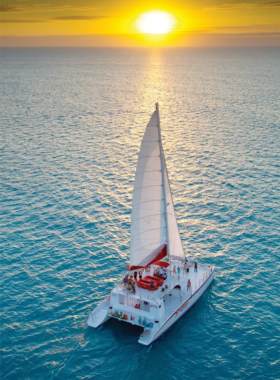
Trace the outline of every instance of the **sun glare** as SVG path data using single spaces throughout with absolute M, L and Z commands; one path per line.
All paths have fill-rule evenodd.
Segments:
M 168 33 L 172 30 L 175 25 L 176 21 L 174 16 L 170 13 L 161 11 L 151 11 L 140 15 L 136 21 L 136 25 L 138 30 L 142 33 L 153 34 L 164 34 Z

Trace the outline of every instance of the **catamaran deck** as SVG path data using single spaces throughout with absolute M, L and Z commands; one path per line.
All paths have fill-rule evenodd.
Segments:
M 132 313 L 134 317 L 140 315 L 142 316 L 146 314 L 148 318 L 150 315 L 149 311 L 145 309 L 145 301 L 148 303 L 152 302 L 156 304 L 163 300 L 164 302 L 165 315 L 166 319 L 170 315 L 186 300 L 192 297 L 193 294 L 200 288 L 212 271 L 211 267 L 198 266 L 196 273 L 194 265 L 188 265 L 189 272 L 187 272 L 183 269 L 183 265 L 179 262 L 171 261 L 171 264 L 167 271 L 167 279 L 165 279 L 163 285 L 156 290 L 152 290 L 144 289 L 136 285 L 134 292 L 125 288 L 124 284 L 117 284 L 115 289 L 113 291 L 114 294 L 123 295 L 123 303 L 119 309 L 121 311 L 130 314 Z M 180 267 L 180 275 L 173 273 L 173 266 Z M 151 266 L 151 271 L 143 273 L 143 278 L 149 275 L 153 275 L 153 266 Z M 139 310 L 135 308 L 135 303 L 137 300 L 141 302 Z M 191 283 L 190 288 L 186 287 L 189 279 Z M 131 323 L 131 319 L 127 321 Z

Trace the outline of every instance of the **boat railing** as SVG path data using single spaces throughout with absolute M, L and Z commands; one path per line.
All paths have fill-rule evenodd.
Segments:
M 117 291 L 122 291 L 124 289 L 124 285 L 121 283 L 115 283 L 115 287 Z
M 180 275 L 174 273 L 170 269 L 168 277 L 165 281 L 166 287 L 163 292 L 161 287 L 154 291 L 146 289 L 143 289 L 136 285 L 135 288 L 135 293 L 127 286 L 120 282 L 115 283 L 115 287 L 117 291 L 123 292 L 128 295 L 143 297 L 149 301 L 153 301 L 163 296 L 179 283 L 183 278 L 188 278 L 188 273 L 183 268 Z M 205 271 L 200 279 L 199 278 L 198 285 L 200 286 L 206 281 L 208 277 L 212 274 L 213 268 L 212 266 L 203 266 L 199 265 L 197 266 Z M 194 287 L 197 287 L 195 282 Z M 147 274 L 145 272 L 144 276 Z

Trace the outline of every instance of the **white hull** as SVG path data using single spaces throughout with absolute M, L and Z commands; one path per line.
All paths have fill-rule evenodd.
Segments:
M 210 276 L 205 282 L 192 296 L 182 303 L 178 309 L 164 322 L 163 322 L 161 326 L 159 326 L 159 330 L 152 335 L 151 335 L 149 339 L 148 336 L 145 340 L 145 336 L 140 338 L 138 342 L 143 345 L 148 345 L 155 341 L 157 339 L 165 332 L 178 320 L 195 304 L 211 284 L 214 278 L 214 269 L 212 273 Z
M 108 309 L 110 305 L 110 295 L 108 295 L 89 315 L 88 322 L 88 326 L 95 328 L 99 327 L 101 325 L 106 322 L 111 318 L 108 314 Z
M 184 275 L 178 280 L 176 275 L 170 275 L 168 280 L 164 282 L 170 286 L 165 293 L 157 292 L 152 292 L 148 290 L 138 289 L 134 296 L 129 293 L 122 290 L 120 291 L 115 288 L 90 314 L 88 320 L 88 325 L 94 328 L 98 327 L 107 321 L 112 317 L 132 324 L 142 326 L 138 322 L 138 316 L 145 314 L 150 321 L 154 322 L 152 328 L 145 328 L 138 341 L 141 345 L 148 345 L 160 337 L 165 332 L 180 318 L 190 309 L 203 294 L 211 284 L 214 278 L 214 268 L 208 270 L 199 268 L 198 273 L 195 273 L 192 266 L 190 275 Z M 188 278 L 192 279 L 194 291 L 186 292 L 182 292 L 179 304 L 178 298 L 174 297 L 168 298 L 165 304 L 162 303 L 164 310 L 160 318 L 157 316 L 151 319 L 149 319 L 149 314 L 142 310 L 135 310 L 127 301 L 126 304 L 116 304 L 115 297 L 126 294 L 129 299 L 133 300 L 141 298 L 148 300 L 152 304 L 159 305 L 160 301 L 174 291 L 174 284 L 178 284 L 183 288 Z M 117 310 L 129 316 L 134 316 L 133 320 L 129 318 L 125 320 L 112 314 L 112 309 Z M 148 296 L 145 296 L 145 291 Z

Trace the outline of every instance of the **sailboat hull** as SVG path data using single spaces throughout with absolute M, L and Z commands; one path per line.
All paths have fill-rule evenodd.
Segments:
M 211 284 L 214 278 L 214 274 L 215 270 L 213 270 L 211 274 L 202 286 L 194 293 L 193 293 L 191 297 L 182 303 L 172 315 L 164 322 L 159 327 L 158 331 L 153 334 L 145 335 L 138 340 L 139 343 L 143 345 L 148 345 L 156 340 L 163 334 L 176 322 L 197 302 Z
M 89 314 L 88 321 L 88 326 L 95 328 L 99 327 L 101 325 L 106 322 L 111 318 L 108 314 L 108 309 L 110 305 L 110 295 L 109 295 Z

